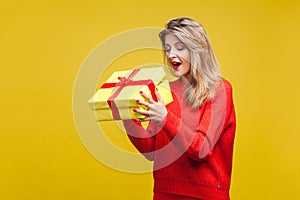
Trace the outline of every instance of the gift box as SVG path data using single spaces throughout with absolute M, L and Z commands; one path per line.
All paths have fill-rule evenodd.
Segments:
M 135 112 L 133 112 L 133 108 L 143 109 L 147 109 L 141 105 L 136 103 L 136 100 L 140 100 L 145 101 L 145 99 L 141 96 L 139 92 L 142 91 L 156 100 L 155 92 L 155 88 L 157 88 L 161 97 L 163 98 L 166 105 L 173 101 L 172 95 L 170 90 L 169 81 L 162 81 L 165 75 L 165 73 L 162 67 L 154 67 L 152 68 L 147 68 L 130 70 L 120 71 L 114 72 L 108 79 L 93 96 L 88 102 L 91 109 L 95 111 L 95 114 L 97 121 L 117 120 L 127 119 L 144 118 L 145 116 Z

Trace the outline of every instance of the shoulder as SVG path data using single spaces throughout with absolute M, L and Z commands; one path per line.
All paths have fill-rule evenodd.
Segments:
M 220 82 L 223 84 L 223 87 L 228 90 L 231 90 L 232 92 L 232 84 L 227 80 L 223 78 L 222 79 Z
M 227 93 L 226 94 L 231 96 L 232 94 L 232 89 L 233 91 L 231 83 L 227 80 L 223 78 L 222 78 L 220 82 L 218 84 L 216 88 L 216 93 L 223 92 Z
M 218 83 L 215 89 L 215 91 L 213 99 L 210 101 L 213 103 L 221 104 L 225 102 L 227 102 L 224 104 L 232 104 L 233 98 L 232 90 L 232 86 L 230 82 L 223 78 L 218 82 Z

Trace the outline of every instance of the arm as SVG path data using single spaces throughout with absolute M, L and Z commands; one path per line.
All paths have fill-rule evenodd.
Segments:
M 207 102 L 201 106 L 201 112 L 203 112 L 202 116 L 199 121 L 199 124 L 196 130 L 191 130 L 187 125 L 182 122 L 179 115 L 168 111 L 167 117 L 165 118 L 164 123 L 160 123 L 170 139 L 176 146 L 180 150 L 184 152 L 191 158 L 199 161 L 204 159 L 211 154 L 213 149 L 215 145 L 219 139 L 224 128 L 228 118 L 233 109 L 232 96 L 232 90 L 230 85 L 226 82 L 221 82 L 216 89 L 215 96 L 212 100 Z
M 149 125 L 146 131 L 142 126 L 141 126 L 139 122 L 132 120 L 123 120 L 123 123 L 126 130 L 128 136 L 131 142 L 136 148 L 139 152 L 143 154 L 148 160 L 152 161 L 153 159 L 153 155 L 155 143 L 154 128 L 151 123 Z
M 132 143 L 138 150 L 140 152 L 149 160 L 153 160 L 153 154 L 155 150 L 155 136 L 157 132 L 156 127 L 156 121 L 162 121 L 165 117 L 167 115 L 167 111 L 163 101 L 156 88 L 155 93 L 159 101 L 155 101 L 150 97 L 141 91 L 141 95 L 147 99 L 148 99 L 148 102 L 141 101 L 137 100 L 137 102 L 151 109 L 147 110 L 143 110 L 135 109 L 132 111 L 137 112 L 145 115 L 145 119 L 125 120 L 123 122 L 126 130 L 128 134 L 128 136 Z M 143 121 L 150 121 L 146 131 L 145 129 L 139 123 Z

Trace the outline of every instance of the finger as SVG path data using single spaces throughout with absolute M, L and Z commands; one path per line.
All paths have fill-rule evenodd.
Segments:
M 149 116 L 149 111 L 145 110 L 138 109 L 134 108 L 133 111 L 146 116 Z
M 137 118 L 133 119 L 133 121 L 141 122 L 141 119 L 140 118 Z
M 137 99 L 136 101 L 137 103 L 149 108 L 151 107 L 151 104 L 145 101 L 142 101 Z
M 154 99 L 153 101 L 152 97 L 148 96 L 145 92 L 141 91 L 140 90 L 140 94 L 151 103 L 154 103 Z
M 144 122 L 152 120 L 150 117 L 146 117 L 144 118 L 140 118 L 139 120 L 140 122 Z
M 164 101 L 160 95 L 157 88 L 155 88 L 155 94 L 157 98 L 158 102 L 164 103 Z
M 140 125 L 140 122 L 142 122 L 138 119 L 132 119 L 132 120 L 136 125 Z

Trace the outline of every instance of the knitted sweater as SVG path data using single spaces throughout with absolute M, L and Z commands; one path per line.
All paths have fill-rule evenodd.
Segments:
M 185 104 L 183 92 L 185 83 L 178 80 L 170 83 L 171 90 L 173 95 L 174 101 L 167 105 L 168 114 L 163 122 L 159 123 L 151 121 L 146 131 L 137 123 L 132 120 L 124 120 L 124 125 L 128 134 L 129 138 L 135 147 L 148 159 L 154 161 L 154 167 L 153 171 L 154 181 L 154 192 L 158 192 L 174 194 L 184 195 L 207 200 L 228 200 L 231 176 L 232 165 L 233 147 L 235 133 L 236 123 L 234 107 L 232 97 L 232 89 L 230 83 L 223 79 L 218 85 L 215 90 L 215 98 L 202 104 L 199 110 L 194 110 Z

